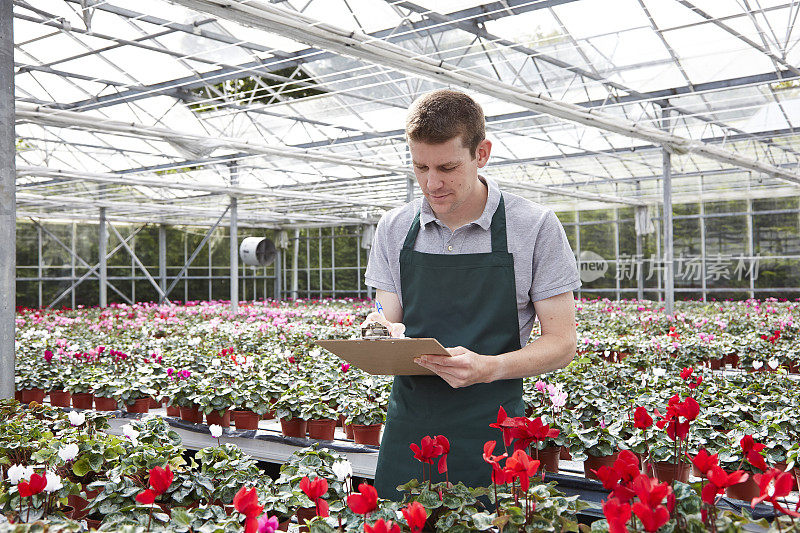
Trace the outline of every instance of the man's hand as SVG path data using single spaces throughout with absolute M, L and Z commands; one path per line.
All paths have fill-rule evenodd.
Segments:
M 447 349 L 451 356 L 426 354 L 414 360 L 417 364 L 432 371 L 446 381 L 451 387 L 456 388 L 464 387 L 478 383 L 490 382 L 492 358 L 475 353 L 463 347 L 459 346 Z

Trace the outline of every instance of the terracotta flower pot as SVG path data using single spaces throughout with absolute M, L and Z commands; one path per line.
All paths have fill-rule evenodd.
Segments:
M 231 419 L 231 415 L 230 410 L 226 410 L 221 414 L 217 411 L 212 411 L 206 415 L 206 421 L 208 425 L 218 425 L 225 428 L 230 427 Z
M 719 370 L 721 367 L 724 360 L 725 359 L 713 358 L 709 360 L 709 365 L 710 369 L 715 370 Z
M 543 469 L 548 472 L 555 473 L 559 473 L 559 462 L 562 446 L 549 446 L 541 450 L 534 450 L 532 457 L 540 461 L 540 471 Z
M 24 401 L 23 400 L 23 395 L 21 390 L 15 390 L 15 392 L 14 399 L 20 402 Z
M 93 402 L 93 393 L 72 393 L 72 406 L 77 409 L 91 409 Z
M 352 424 L 354 436 L 354 441 L 358 444 L 377 446 L 380 446 L 380 440 L 382 424 L 363 425 L 359 424 Z
M 339 415 L 337 422 L 336 427 L 344 427 L 345 416 L 343 415 Z
M 67 498 L 67 502 L 73 509 L 71 517 L 74 520 L 79 520 L 83 518 L 88 515 L 88 511 L 86 508 L 88 504 L 88 500 L 78 495 L 70 494 Z
M 100 490 L 92 490 L 84 489 L 82 493 L 78 495 L 73 495 L 75 494 L 68 495 L 68 504 L 73 507 L 72 520 L 80 520 L 87 516 L 89 512 L 86 508 L 90 502 L 94 500 L 100 493 Z
M 287 519 L 279 523 L 278 530 L 281 531 L 288 532 L 288 529 L 291 522 L 291 519 Z
M 726 494 L 728 497 L 744 501 L 750 504 L 751 500 L 760 495 L 760 489 L 754 479 L 752 473 L 749 478 L 745 481 L 732 486 L 726 489 Z
M 335 430 L 337 421 L 334 419 L 312 419 L 307 421 L 307 429 L 309 438 L 320 440 L 334 440 Z
M 182 420 L 192 423 L 203 423 L 203 415 L 198 406 L 194 405 L 188 407 L 180 406 L 180 416 Z
M 347 439 L 353 440 L 354 438 L 354 434 L 352 424 L 344 424 L 343 427 L 344 428 Z
M 304 525 L 306 520 L 310 520 L 317 516 L 316 512 L 316 508 L 312 507 L 308 508 L 298 508 L 296 514 L 298 522 L 300 525 L 299 532 L 308 532 L 309 528 Z
M 597 470 L 602 466 L 612 467 L 614 463 L 618 458 L 619 452 L 616 452 L 611 455 L 598 457 L 596 456 L 588 455 L 587 459 L 584 462 L 584 471 L 586 479 L 593 479 L 597 480 L 598 478 L 592 470 Z
M 126 404 L 125 408 L 128 413 L 148 413 L 150 406 L 151 398 L 142 398 L 135 400 L 131 404 Z
M 673 462 L 667 461 L 659 461 L 653 463 L 656 478 L 661 482 L 671 483 L 676 480 L 684 483 L 688 482 L 691 465 L 690 464 L 681 462 L 676 466 Z
M 261 420 L 273 420 L 275 417 L 275 412 L 271 410 L 269 410 L 262 415 L 261 416 Z
M 67 391 L 59 389 L 54 389 L 49 392 L 51 406 L 64 407 L 71 407 L 71 393 Z
M 234 410 L 235 415 L 234 416 L 236 429 L 243 430 L 257 430 L 260 417 L 258 414 L 248 410 Z
M 161 408 L 163 402 L 159 399 L 154 398 L 150 398 L 149 407 L 151 409 L 156 409 Z
M 43 403 L 46 393 L 43 389 L 35 388 L 30 389 L 26 389 L 22 390 L 22 403 L 26 403 L 36 402 L 40 404 Z
M 572 457 L 569 448 L 566 446 L 562 446 L 560 454 L 560 460 L 571 461 Z
M 100 411 L 113 411 L 117 410 L 117 406 L 118 402 L 115 398 L 110 398 L 95 396 L 94 398 L 95 408 Z
M 307 431 L 307 421 L 296 417 L 291 419 L 280 418 L 280 423 L 283 436 L 290 437 L 305 438 Z
M 166 412 L 167 416 L 176 417 L 180 417 L 180 407 L 176 406 L 168 405 L 166 408 Z

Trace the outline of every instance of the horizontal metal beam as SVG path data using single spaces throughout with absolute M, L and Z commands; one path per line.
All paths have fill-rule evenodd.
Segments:
M 307 48 L 291 53 L 278 52 L 271 48 L 205 30 L 199 30 L 188 24 L 180 24 L 108 4 L 100 3 L 95 8 L 137 20 L 141 20 L 177 31 L 183 31 L 228 44 L 236 44 L 244 48 L 260 52 L 268 52 L 278 56 L 275 60 L 249 62 L 238 66 L 230 66 L 205 73 L 199 73 L 183 78 L 146 86 L 132 87 L 125 91 L 72 103 L 63 108 L 87 110 L 125 103 L 164 94 L 179 97 L 175 88 L 190 89 L 218 83 L 233 76 L 240 77 L 254 73 L 263 75 L 268 72 L 301 65 L 307 62 L 330 59 L 339 55 L 315 47 Z M 577 0 L 544 0 L 536 2 L 529 0 L 502 0 L 454 12 L 449 15 L 461 19 L 468 19 L 477 25 L 511 15 L 530 12 L 572 2 Z M 375 38 L 397 43 L 418 38 L 418 32 L 438 33 L 453 29 L 429 19 L 415 22 L 406 21 L 402 30 L 389 28 L 369 34 Z M 343 96 L 358 97 L 352 93 Z M 80 0 L 66 0 L 76 2 Z
M 561 119 L 662 145 L 671 152 L 679 154 L 693 153 L 727 164 L 746 168 L 800 185 L 800 177 L 797 173 L 740 155 L 721 148 L 668 133 L 656 128 L 644 126 L 632 121 L 590 110 L 528 91 L 473 72 L 465 71 L 447 62 L 416 56 L 406 49 L 385 41 L 377 41 L 372 37 L 356 31 L 351 31 L 320 21 L 309 16 L 258 0 L 253 0 L 245 4 L 232 3 L 226 0 L 172 0 L 177 4 L 249 26 L 365 61 L 443 83 L 463 88 L 535 111 L 541 112 Z
M 199 191 L 231 196 L 242 197 L 249 196 L 261 198 L 269 197 L 308 200 L 336 205 L 381 207 L 390 208 L 396 207 L 400 204 L 382 202 L 378 200 L 373 201 L 348 199 L 342 195 L 333 195 L 289 190 L 285 191 L 279 188 L 252 188 L 248 187 L 179 182 L 157 178 L 135 177 L 129 174 L 101 173 L 93 173 L 22 165 L 17 167 L 17 176 L 27 176 L 48 177 L 78 181 L 85 181 L 130 186 L 138 186 L 189 191 Z M 265 216 L 280 217 L 286 217 L 294 219 L 307 219 L 311 221 L 321 221 L 334 218 L 297 213 L 271 211 L 266 209 L 261 211 Z
M 326 152 L 252 143 L 234 138 L 202 136 L 179 131 L 131 123 L 124 123 L 82 113 L 44 108 L 18 102 L 16 113 L 17 121 L 60 127 L 75 127 L 88 130 L 127 134 L 143 137 L 148 137 L 170 142 L 176 141 L 193 142 L 203 145 L 211 145 L 248 153 L 296 159 L 305 161 L 322 162 L 397 174 L 402 177 L 404 187 L 406 176 L 413 176 L 413 171 L 409 169 Z M 394 207 L 394 204 L 383 204 L 369 200 L 361 200 L 341 195 L 328 195 L 314 194 L 314 199 L 370 207 Z M 605 195 L 593 195 L 592 199 L 600 201 L 612 201 L 616 203 L 629 203 L 628 199 Z M 560 195 L 583 198 L 589 193 L 561 189 L 552 193 Z M 307 196 L 307 194 L 283 189 L 272 189 L 273 192 L 289 195 Z
M 147 216 L 149 221 L 175 224 L 176 217 L 183 216 L 196 216 L 205 218 L 219 215 L 220 209 L 181 206 L 174 203 L 166 204 L 147 202 L 127 202 L 112 200 L 90 199 L 60 194 L 51 196 L 26 193 L 17 193 L 17 203 L 21 213 L 27 207 L 33 205 L 37 207 L 82 209 L 104 207 L 120 212 L 138 213 Z M 258 211 L 244 211 L 239 217 L 245 221 L 264 227 L 278 228 L 290 225 L 295 225 L 298 221 L 287 217 L 279 219 L 268 217 L 260 216 Z M 338 216 L 334 219 L 343 224 L 360 224 L 366 221 L 362 218 L 350 218 Z M 37 212 L 31 216 L 36 216 L 42 218 L 48 213 L 56 218 L 60 215 L 50 211 L 46 213 Z M 329 225 L 333 222 L 326 221 L 324 225 Z
M 694 95 L 718 90 L 729 89 L 775 82 L 800 79 L 787 71 L 771 72 L 716 81 L 669 88 L 640 93 L 641 97 L 632 94 L 616 96 L 612 105 L 607 99 L 599 99 L 582 102 L 575 104 L 588 109 L 630 103 L 640 103 L 644 101 L 654 101 L 689 95 Z M 318 141 L 293 145 L 297 148 L 313 148 L 396 137 L 403 138 L 406 132 L 402 129 L 394 129 L 380 132 L 343 137 L 333 140 Z M 499 123 L 534 118 L 543 114 L 528 110 L 524 110 L 485 117 L 487 126 Z

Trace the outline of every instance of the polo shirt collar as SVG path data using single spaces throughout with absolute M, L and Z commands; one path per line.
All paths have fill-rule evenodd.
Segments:
M 490 179 L 479 175 L 479 179 L 487 185 L 488 191 L 486 204 L 482 213 L 478 218 L 470 223 L 478 225 L 486 231 L 490 228 L 492 218 L 499 204 L 500 198 L 500 190 L 496 183 Z M 420 213 L 420 223 L 424 226 L 431 222 L 436 222 L 441 225 L 443 225 L 438 219 L 426 199 L 423 195 Z

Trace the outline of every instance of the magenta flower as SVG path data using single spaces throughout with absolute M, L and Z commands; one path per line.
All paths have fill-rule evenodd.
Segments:
M 351 365 L 347 363 L 343 363 L 341 366 L 341 368 L 342 372 L 346 372 L 349 370 L 350 366 Z
M 50 363 L 54 356 L 53 352 L 49 350 L 46 350 L 44 353 L 44 359 L 49 363 Z
M 278 530 L 279 526 L 279 522 L 276 516 L 267 517 L 266 513 L 258 518 L 258 533 L 274 533 Z

